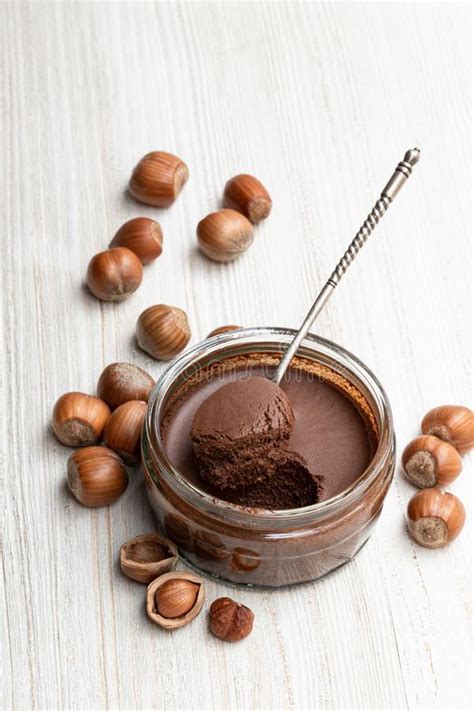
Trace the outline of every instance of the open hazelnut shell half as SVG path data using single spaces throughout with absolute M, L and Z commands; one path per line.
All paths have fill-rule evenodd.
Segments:
M 199 615 L 202 609 L 205 597 L 204 588 L 204 581 L 198 575 L 185 571 L 168 572 L 155 580 L 147 587 L 147 615 L 153 622 L 166 629 L 175 629 L 186 625 Z
M 140 535 L 124 543 L 120 549 L 120 564 L 123 573 L 134 580 L 143 583 L 149 583 L 158 577 L 173 570 L 176 566 L 178 559 L 178 550 L 173 542 L 154 532 Z

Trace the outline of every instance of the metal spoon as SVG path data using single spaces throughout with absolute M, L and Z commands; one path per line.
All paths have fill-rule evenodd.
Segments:
M 417 147 L 406 152 L 404 158 L 398 165 L 367 218 L 349 246 L 310 309 L 301 327 L 283 356 L 272 378 L 273 382 L 279 384 L 297 351 L 316 318 L 323 308 L 344 274 L 380 220 L 399 191 L 411 174 L 413 169 L 420 157 L 420 151 Z

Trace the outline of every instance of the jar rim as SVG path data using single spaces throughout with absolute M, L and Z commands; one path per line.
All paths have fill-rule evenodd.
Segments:
M 214 497 L 186 479 L 173 464 L 166 454 L 160 430 L 162 410 L 167 401 L 169 391 L 176 379 L 185 372 L 189 372 L 188 377 L 209 363 L 199 366 L 202 360 L 214 357 L 213 363 L 243 353 L 262 352 L 280 354 L 296 334 L 296 330 L 278 327 L 255 327 L 228 331 L 198 343 L 172 362 L 157 381 L 149 399 L 142 440 L 143 461 L 150 457 L 154 460 L 160 473 L 171 486 L 192 505 L 215 517 L 224 519 L 231 515 L 234 522 L 239 521 L 244 525 L 255 524 L 274 526 L 279 523 L 302 525 L 308 520 L 314 521 L 332 514 L 356 501 L 384 471 L 387 460 L 394 452 L 394 432 L 391 408 L 386 393 L 374 373 L 352 353 L 332 341 L 313 334 L 308 334 L 300 346 L 296 356 L 323 362 L 329 358 L 328 367 L 342 375 L 359 389 L 368 398 L 379 428 L 377 448 L 366 469 L 350 486 L 329 499 L 309 506 L 292 509 L 271 510 L 261 509 L 255 510 Z M 151 477 L 154 487 L 157 482 Z M 247 350 L 238 350 L 240 346 Z

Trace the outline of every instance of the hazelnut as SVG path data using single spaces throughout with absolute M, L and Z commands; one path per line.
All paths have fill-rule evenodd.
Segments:
M 104 432 L 104 443 L 119 454 L 128 465 L 135 465 L 138 461 L 140 457 L 141 435 L 144 420 L 147 408 L 147 404 L 142 401 L 129 401 L 119 406 L 112 414 L 108 422 Z
M 236 210 L 244 214 L 252 223 L 256 224 L 268 217 L 272 208 L 272 201 L 268 192 L 259 180 L 251 175 L 241 174 L 232 178 L 226 183 L 224 191 L 224 207 Z
M 108 405 L 100 399 L 80 392 L 70 392 L 61 396 L 54 405 L 52 416 L 52 428 L 59 441 L 66 445 L 76 447 L 94 444 L 100 440 L 103 431 L 111 415 Z
M 191 552 L 193 549 L 193 538 L 190 528 L 183 517 L 174 513 L 167 513 L 164 519 L 164 529 L 167 536 L 177 544 L 179 548 Z
M 147 588 L 147 614 L 152 621 L 166 629 L 172 629 L 184 626 L 195 618 L 201 611 L 204 601 L 204 589 L 203 580 L 195 574 L 180 571 L 165 573 L 153 581 Z
M 229 558 L 230 552 L 227 550 L 223 541 L 217 534 L 202 529 L 195 531 L 194 542 L 194 553 L 204 560 L 223 561 Z
M 434 408 L 427 413 L 423 419 L 421 427 L 423 434 L 435 436 L 453 445 L 461 455 L 469 451 L 474 445 L 474 414 L 468 407 L 447 405 Z
M 160 575 L 175 569 L 178 559 L 178 552 L 176 546 L 170 541 L 159 534 L 154 532 L 138 536 L 123 544 L 120 549 L 120 564 L 123 573 L 136 581 L 148 584 Z
M 462 467 L 462 460 L 456 449 L 450 444 L 433 436 L 427 435 L 417 437 L 408 444 L 402 455 L 402 464 L 408 479 L 419 488 L 429 488 L 437 486 L 445 486 L 452 482 L 460 474 Z
M 139 347 L 153 357 L 160 360 L 168 360 L 172 358 L 185 348 L 191 337 L 187 316 L 183 309 L 163 304 L 148 307 L 139 317 L 136 328 L 136 334 Z
M 168 207 L 173 203 L 189 177 L 189 172 L 185 163 L 178 157 L 166 152 L 154 151 L 144 156 L 134 168 L 129 183 L 129 190 L 133 197 L 140 202 L 157 207 Z
M 136 365 L 129 363 L 112 363 L 105 368 L 101 374 L 97 386 L 97 394 L 103 400 L 113 409 L 126 402 L 133 400 L 139 400 L 147 402 L 151 391 L 155 385 L 155 381 L 146 371 Z
M 124 247 L 130 249 L 140 260 L 143 265 L 147 265 L 159 257 L 162 252 L 163 233 L 160 224 L 150 218 L 144 217 L 138 217 L 128 221 L 120 227 L 109 245 L 110 248 L 119 247 Z
M 237 211 L 228 209 L 223 209 L 205 216 L 199 223 L 197 229 L 197 237 L 199 246 L 206 256 L 218 262 L 228 262 L 237 258 L 249 247 L 253 240 L 253 227 L 247 218 Z
M 143 269 L 141 261 L 131 250 L 124 247 L 117 247 L 96 254 L 89 263 L 87 274 L 87 284 L 91 292 L 98 298 L 105 301 L 119 301 L 126 298 L 140 287 L 143 276 Z
M 407 510 L 407 522 L 409 531 L 417 543 L 428 548 L 437 548 L 442 547 L 456 538 L 462 529 L 465 519 L 465 512 L 464 507 L 460 500 L 454 495 L 435 488 L 430 488 L 417 492 L 409 502 Z
M 124 464 L 118 455 L 112 450 L 102 446 L 90 446 L 72 453 L 67 462 L 67 482 L 72 493 L 81 504 L 90 507 L 96 507 L 108 505 L 117 500 L 126 489 L 128 484 L 128 476 Z
M 224 333 L 243 328 L 242 326 L 234 325 L 224 325 L 213 330 L 208 334 L 206 338 L 210 338 Z
M 225 641 L 233 642 L 242 640 L 250 634 L 253 628 L 254 616 L 253 612 L 247 607 L 227 597 L 223 597 L 215 600 L 212 604 L 209 611 L 210 625 L 211 632 L 217 637 Z
M 256 569 L 260 566 L 261 562 L 260 556 L 253 551 L 238 547 L 232 551 L 231 568 L 236 571 L 250 572 Z

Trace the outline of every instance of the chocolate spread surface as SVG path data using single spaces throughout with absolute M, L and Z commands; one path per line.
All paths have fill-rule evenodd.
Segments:
M 363 412 L 356 404 L 352 391 L 345 392 L 340 386 L 303 369 L 292 369 L 281 389 L 266 379 L 262 385 L 262 369 L 256 365 L 245 369 L 214 370 L 214 377 L 204 379 L 175 399 L 165 417 L 161 430 L 166 452 L 175 466 L 190 481 L 214 496 L 246 506 L 274 509 L 294 508 L 325 500 L 343 491 L 359 477 L 369 464 L 374 449 L 374 439 Z M 250 383 L 236 409 L 237 385 Z M 243 375 L 252 376 L 249 380 L 241 380 Z

